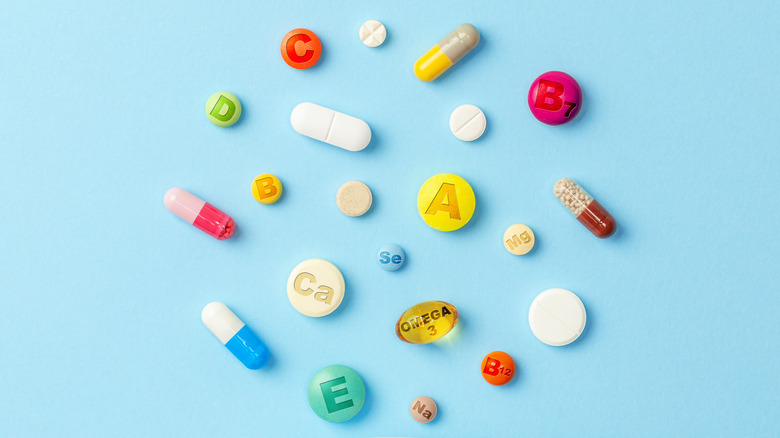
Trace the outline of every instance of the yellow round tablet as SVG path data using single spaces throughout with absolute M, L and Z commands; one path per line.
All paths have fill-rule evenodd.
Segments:
M 535 237 L 533 231 L 528 226 L 521 224 L 514 224 L 505 231 L 503 238 L 505 248 L 511 253 L 517 255 L 523 255 L 529 252 L 533 248 L 535 241 Z
M 273 204 L 279 199 L 282 193 L 282 185 L 279 179 L 275 176 L 271 174 L 260 174 L 253 181 L 251 187 L 253 197 L 259 202 L 265 204 Z
M 472 217 L 476 203 L 475 195 L 469 183 L 458 175 L 447 173 L 441 173 L 429 178 L 422 186 L 418 194 L 418 211 L 425 222 L 433 228 L 442 231 L 452 231 L 460 228 L 467 224 Z

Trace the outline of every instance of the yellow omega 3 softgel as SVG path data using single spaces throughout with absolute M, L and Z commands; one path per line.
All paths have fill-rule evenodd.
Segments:
M 480 37 L 479 33 L 473 25 L 469 24 L 462 24 L 458 26 L 438 43 L 421 57 L 417 61 L 414 66 L 414 73 L 421 80 L 426 81 L 432 81 L 438 77 L 467 54 L 478 45 Z
M 417 304 L 406 310 L 400 317 L 395 326 L 395 331 L 399 339 L 406 342 L 414 344 L 424 344 L 436 341 L 450 332 L 456 326 L 458 319 L 458 313 L 456 308 L 451 304 L 441 301 L 429 301 Z

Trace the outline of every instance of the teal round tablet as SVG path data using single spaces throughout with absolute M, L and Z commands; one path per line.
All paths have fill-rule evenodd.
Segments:
M 359 413 L 363 406 L 365 399 L 365 386 L 359 375 L 350 368 L 339 365 L 333 365 L 324 368 L 315 374 L 310 383 L 308 390 L 308 401 L 314 412 L 321 418 L 327 421 L 336 423 L 349 420 Z
M 232 125 L 237 122 L 240 117 L 242 109 L 239 99 L 231 93 L 227 92 L 217 92 L 208 99 L 205 110 L 209 121 L 218 126 L 223 127 L 227 127 Z

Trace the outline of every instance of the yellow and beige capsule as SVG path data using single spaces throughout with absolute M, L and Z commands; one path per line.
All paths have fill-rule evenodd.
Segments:
M 414 73 L 422 81 L 432 81 L 438 77 L 467 54 L 478 45 L 480 37 L 479 33 L 473 25 L 469 24 L 462 24 L 458 26 L 437 44 L 417 60 L 414 66 Z

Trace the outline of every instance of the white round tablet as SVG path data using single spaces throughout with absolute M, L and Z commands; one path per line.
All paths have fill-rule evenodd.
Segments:
M 345 281 L 340 271 L 334 264 L 322 259 L 310 259 L 302 262 L 294 268 L 288 279 L 287 286 L 287 296 L 294 308 L 304 315 L 312 317 L 321 317 L 329 314 L 336 310 L 342 302 L 345 291 Z
M 364 45 L 371 47 L 376 47 L 382 44 L 386 38 L 386 28 L 381 22 L 374 20 L 369 20 L 362 24 L 359 31 L 359 36 Z
M 359 181 L 350 181 L 343 184 L 339 189 L 337 193 L 337 206 L 344 214 L 353 217 L 361 216 L 366 213 L 370 208 L 372 204 L 372 193 L 369 187 L 365 184 Z
M 482 110 L 475 106 L 467 103 L 456 108 L 452 113 L 449 122 L 451 132 L 459 139 L 463 141 L 472 141 L 477 139 L 482 136 L 486 128 L 486 118 Z
M 569 344 L 577 339 L 584 329 L 586 322 L 586 311 L 582 302 L 574 293 L 565 289 L 553 288 L 545 291 L 538 295 L 532 303 L 529 312 L 529 322 L 532 332 L 543 343 L 553 346 L 561 346 Z

